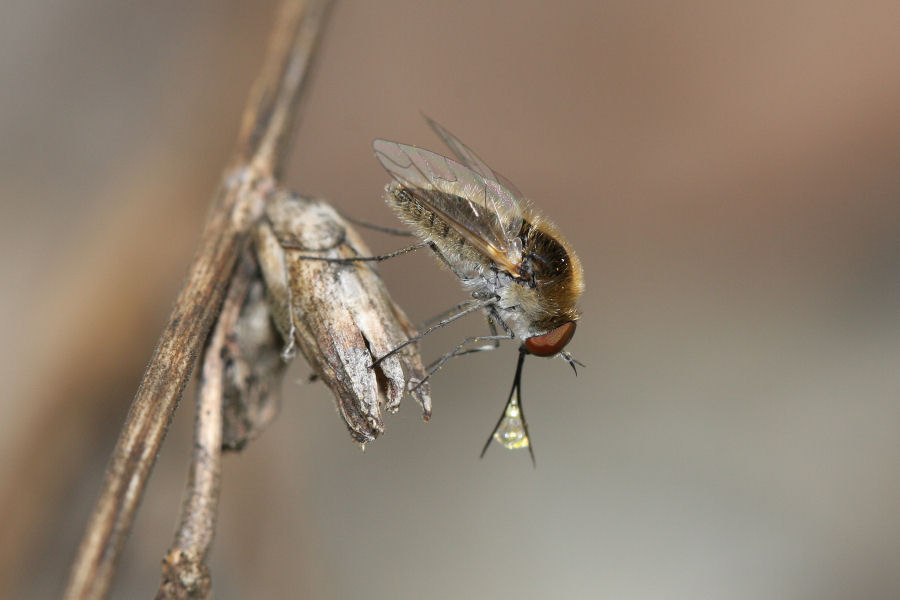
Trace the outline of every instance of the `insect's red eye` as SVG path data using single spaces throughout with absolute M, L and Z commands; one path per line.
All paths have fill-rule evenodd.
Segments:
M 556 328 L 545 334 L 528 338 L 525 341 L 525 348 L 532 354 L 539 356 L 551 356 L 557 354 L 566 346 L 573 336 L 575 331 L 576 325 L 575 321 L 570 321 Z

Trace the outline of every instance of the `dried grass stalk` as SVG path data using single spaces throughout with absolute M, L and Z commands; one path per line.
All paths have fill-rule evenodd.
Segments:
M 324 0 L 286 0 L 272 36 L 266 59 L 246 109 L 234 158 L 214 199 L 198 251 L 137 392 L 110 461 L 101 491 L 72 566 L 65 595 L 68 600 L 97 599 L 105 597 L 151 470 L 193 367 L 220 308 L 237 260 L 246 248 L 249 230 L 263 210 L 264 195 L 280 169 L 294 110 L 330 3 Z

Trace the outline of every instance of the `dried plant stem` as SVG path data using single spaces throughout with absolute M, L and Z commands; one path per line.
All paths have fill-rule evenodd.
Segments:
M 163 579 L 156 597 L 160 600 L 171 598 L 208 598 L 211 587 L 209 572 L 205 562 L 213 539 L 220 486 L 220 472 L 223 431 L 223 408 L 227 346 L 234 343 L 233 334 L 256 269 L 255 263 L 249 254 L 245 253 L 234 274 L 220 314 L 205 350 L 196 410 L 192 458 L 186 494 L 173 544 L 163 562 Z
M 198 355 L 223 301 L 226 288 L 239 255 L 247 242 L 249 228 L 263 210 L 264 194 L 282 161 L 293 107 L 303 86 L 312 54 L 325 18 L 328 1 L 287 0 L 274 31 L 265 63 L 245 113 L 235 157 L 217 193 L 202 236 L 201 245 L 139 387 L 114 450 L 99 496 L 71 570 L 65 596 L 69 599 L 103 598 L 107 594 L 115 567 L 128 534 L 151 469 Z

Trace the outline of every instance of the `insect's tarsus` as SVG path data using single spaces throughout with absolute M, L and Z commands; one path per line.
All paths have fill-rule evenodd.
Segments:
M 401 249 L 384 255 L 357 257 L 337 258 L 306 255 L 302 255 L 295 257 L 302 259 L 344 264 L 359 262 L 380 262 L 427 247 L 429 243 L 421 243 L 406 247 Z M 291 249 L 306 250 L 306 248 L 287 242 L 282 242 L 281 245 L 287 249 Z
M 528 448 L 532 463 L 534 468 L 536 468 L 536 462 L 530 435 L 528 431 L 527 422 L 525 418 L 522 403 L 521 376 L 525 357 L 528 353 L 524 347 L 520 347 L 516 370 L 513 382 L 507 402 L 500 417 L 484 445 L 479 458 L 483 458 L 495 434 L 500 427 L 506 415 L 507 409 L 512 402 L 514 396 L 518 393 L 518 399 L 519 413 L 525 437 L 528 441 Z
M 586 365 L 585 365 L 576 359 L 570 354 L 567 352 L 561 352 L 560 354 L 563 358 L 563 359 L 567 361 L 572 368 L 576 376 L 578 374 L 577 370 L 576 365 L 580 366 L 585 369 Z

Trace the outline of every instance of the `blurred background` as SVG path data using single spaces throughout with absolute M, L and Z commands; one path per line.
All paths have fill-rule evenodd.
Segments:
M 510 2 L 467 0 L 451 3 L 341 1 L 333 11 L 295 136 L 286 182 L 296 190 L 327 197 L 350 215 L 384 225 L 396 224 L 380 197 L 386 175 L 371 154 L 371 140 L 379 136 L 444 151 L 419 114 L 437 119 L 510 179 L 560 226 L 583 259 L 587 288 L 572 352 L 588 366 L 576 378 L 561 360 L 528 360 L 523 393 L 538 462 L 495 445 L 480 462 L 477 456 L 504 404 L 515 362 L 516 346 L 451 362 L 433 381 L 434 417 L 425 425 L 412 401 L 386 423 L 386 434 L 362 453 L 347 433 L 323 385 L 301 383 L 309 370 L 298 360 L 285 382 L 282 415 L 263 437 L 225 460 L 221 514 L 211 565 L 217 598 L 816 598 L 900 598 L 900 45 L 898 4 L 890 1 L 707 2 Z M 275 2 L 122 3 L 105 0 L 5 3 L 0 21 L 0 329 L 0 597 L 58 597 L 123 417 L 196 247 L 205 211 L 226 161 L 275 15 Z M 194 396 L 189 388 L 155 469 L 114 583 L 112 598 L 149 597 L 158 585 L 160 560 L 171 542 L 188 465 Z M 453 277 L 426 255 L 397 258 L 380 269 L 396 299 L 418 323 L 465 298 Z M 485 327 L 476 317 L 431 336 L 421 347 L 426 360 Z M 396 249 L 398 240 L 368 232 L 375 251 Z

